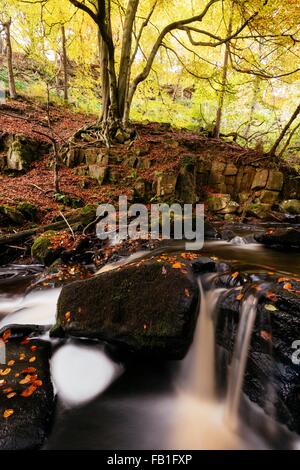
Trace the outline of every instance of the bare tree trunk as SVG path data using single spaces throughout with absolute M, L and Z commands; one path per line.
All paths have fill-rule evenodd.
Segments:
M 63 81 L 64 101 L 66 103 L 68 103 L 69 96 L 68 95 L 68 61 L 66 43 L 66 41 L 65 28 L 63 24 L 61 27 L 62 47 L 62 55 L 63 75 Z
M 224 104 L 226 93 L 228 73 L 229 60 L 230 56 L 230 42 L 225 43 L 225 50 L 223 68 L 222 76 L 221 91 L 219 96 L 219 100 L 216 118 L 216 121 L 213 134 L 215 138 L 219 138 L 221 130 L 222 119 Z M 232 35 L 233 18 L 234 6 L 234 2 L 233 0 L 228 29 L 228 36 Z
M 108 61 L 108 52 L 107 47 L 100 34 L 100 32 L 98 29 L 99 56 L 100 60 L 101 74 L 101 84 L 102 102 L 102 106 L 101 113 L 99 118 L 99 122 L 103 122 L 107 120 L 109 111 L 110 103 L 110 91 L 109 84 Z
M 129 0 L 128 3 L 126 12 L 124 25 L 123 32 L 122 47 L 120 64 L 118 86 L 118 99 L 120 116 L 123 118 L 126 105 L 126 100 L 127 98 L 129 81 L 130 71 L 132 39 L 133 26 L 139 4 L 139 0 Z
M 278 138 L 271 149 L 269 153 L 271 156 L 275 156 L 278 148 L 285 136 L 290 128 L 292 124 L 297 118 L 300 113 L 300 104 L 299 104 L 296 109 L 295 111 L 286 125 L 283 129 Z
M 7 59 L 8 75 L 8 82 L 9 92 L 10 98 L 15 99 L 17 95 L 16 90 L 14 74 L 13 65 L 13 55 L 11 41 L 10 26 L 11 28 L 11 20 L 9 20 L 9 21 L 3 24 L 4 30 L 5 30 L 6 44 Z
M 254 85 L 252 102 L 250 112 L 249 120 L 246 127 L 244 134 L 245 138 L 248 138 L 253 120 L 255 111 L 257 106 L 257 101 L 260 88 L 260 79 L 261 78 L 257 77 L 255 79 Z
M 2 33 L 1 35 L 1 30 L 0 32 L 0 55 L 4 55 L 5 51 L 4 43 Z

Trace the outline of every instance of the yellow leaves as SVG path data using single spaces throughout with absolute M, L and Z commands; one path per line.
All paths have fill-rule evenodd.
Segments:
M 33 356 L 29 359 L 29 363 L 32 363 L 36 361 L 36 357 L 34 356 Z
M 10 374 L 11 370 L 11 368 L 7 368 L 3 370 L 1 368 L 0 373 L 1 376 L 5 376 L 9 374 Z
M 277 307 L 271 304 L 267 304 L 263 307 L 268 311 L 273 312 L 278 311 Z
M 7 366 L 12 366 L 16 363 L 15 362 L 14 360 L 10 360 L 7 364 L 9 365 Z
M 283 285 L 283 289 L 288 290 L 292 289 L 292 284 L 290 283 L 286 283 Z
M 234 272 L 232 275 L 231 273 L 231 278 L 234 280 L 235 279 L 239 276 L 239 272 L 238 271 Z
M 172 268 L 175 269 L 180 269 L 184 267 L 184 266 L 183 264 L 179 262 L 174 262 L 176 263 L 172 264 Z
M 14 414 L 14 410 L 12 409 L 6 409 L 5 411 L 4 409 L 3 416 L 6 419 L 13 415 Z
M 67 312 L 66 312 L 64 316 L 67 322 L 70 322 L 71 318 L 71 312 L 69 311 Z
M 21 361 L 25 360 L 26 356 L 24 353 L 20 353 L 19 358 L 20 362 Z
M 0 386 L 4 385 L 6 382 L 6 380 L 5 379 L 1 379 L 0 382 Z
M 7 398 L 10 399 L 16 396 L 16 392 L 12 392 L 8 394 L 7 393 Z

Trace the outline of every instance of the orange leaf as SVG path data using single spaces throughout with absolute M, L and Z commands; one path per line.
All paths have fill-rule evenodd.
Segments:
M 36 357 L 34 356 L 32 356 L 29 360 L 30 363 L 32 363 L 36 361 Z
M 272 340 L 272 336 L 271 333 L 268 332 L 264 330 L 263 329 L 260 333 L 261 338 L 265 340 L 266 341 L 270 341 Z
M 37 346 L 36 345 L 32 345 L 30 348 L 32 352 L 33 351 L 37 350 Z
M 7 397 L 9 399 L 14 398 L 12 397 L 16 396 L 16 392 L 12 392 L 8 394 Z
M 9 329 L 5 331 L 2 336 L 3 340 L 6 341 L 10 338 L 11 334 L 11 330 Z
M 234 272 L 231 276 L 232 279 L 236 279 L 239 275 L 239 274 L 238 270 L 237 272 Z
M 36 391 L 37 387 L 37 386 L 33 384 L 31 385 L 27 388 L 21 392 L 21 396 L 24 397 L 28 397 L 30 396 Z
M 290 283 L 285 283 L 283 287 L 285 290 L 288 290 L 292 288 L 292 284 Z
M 6 368 L 5 370 L 1 370 L 0 373 L 1 376 L 5 376 L 9 374 L 11 372 L 11 368 Z
M 173 269 L 181 269 L 183 267 L 182 263 L 178 262 L 175 262 L 172 266 Z
M 12 392 L 13 390 L 13 388 L 11 387 L 7 387 L 9 388 L 3 389 L 3 393 L 7 394 L 8 393 Z
M 23 385 L 28 383 L 31 382 L 32 378 L 32 376 L 30 375 L 26 375 L 26 377 L 19 381 L 19 384 Z
M 36 372 L 36 368 L 32 367 L 28 367 L 24 369 L 23 369 L 22 373 L 28 374 L 32 374 Z
M 241 293 L 240 294 L 236 296 L 236 300 L 239 301 L 243 299 L 244 295 L 245 294 Z
M 10 360 L 8 363 L 8 366 L 12 366 L 16 363 L 15 362 L 14 360 Z
M 3 416 L 4 418 L 8 418 L 12 415 L 14 414 L 14 410 L 12 409 L 6 409 L 5 411 L 4 409 Z

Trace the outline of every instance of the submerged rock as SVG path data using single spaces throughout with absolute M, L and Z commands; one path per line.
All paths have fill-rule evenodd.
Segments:
M 44 328 L 32 326 L 23 326 L 11 325 L 0 330 L 1 345 L 0 390 L 0 450 L 30 450 L 40 448 L 50 430 L 52 413 L 54 409 L 54 395 L 50 375 L 49 361 L 51 350 L 50 343 L 32 337 L 43 332 Z
M 275 247 L 288 248 L 300 248 L 300 230 L 293 228 L 283 228 L 281 229 L 269 229 L 264 233 L 255 235 L 255 238 L 258 243 L 261 243 L 267 246 Z
M 170 358 L 183 358 L 191 343 L 196 322 L 199 291 L 197 283 L 192 274 L 189 260 L 179 257 L 165 255 L 144 260 L 99 275 L 91 279 L 72 283 L 64 287 L 58 300 L 57 315 L 57 323 L 52 332 L 52 336 L 59 336 L 68 335 L 76 337 L 95 338 L 120 346 L 131 352 L 151 356 Z M 194 253 L 190 257 L 198 257 Z

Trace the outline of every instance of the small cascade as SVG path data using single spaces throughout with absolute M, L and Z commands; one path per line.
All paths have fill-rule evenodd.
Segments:
M 225 421 L 234 429 L 236 429 L 238 422 L 239 407 L 240 405 L 244 378 L 247 362 L 249 348 L 257 311 L 258 297 L 253 294 L 249 294 L 243 301 L 238 329 L 234 349 L 229 375 L 229 380 L 226 403 L 225 414 Z
M 216 313 L 217 305 L 220 295 L 225 289 L 216 289 L 205 292 L 200 279 L 198 281 L 201 300 L 197 326 L 195 332 L 193 344 L 187 357 L 184 362 L 185 388 L 187 392 L 191 392 L 204 399 L 209 400 L 214 400 L 215 396 L 215 339 L 214 316 Z

